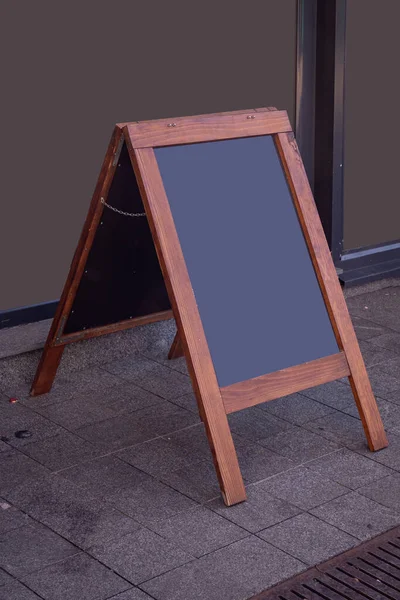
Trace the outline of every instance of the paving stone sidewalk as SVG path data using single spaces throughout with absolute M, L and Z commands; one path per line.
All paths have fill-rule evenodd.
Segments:
M 378 453 L 369 453 L 348 382 L 338 381 L 231 415 L 229 419 L 248 495 L 248 502 L 229 508 L 223 505 L 202 423 L 199 418 L 184 360 L 166 361 L 166 354 L 174 332 L 172 323 L 169 336 L 153 343 L 147 351 L 58 376 L 52 393 L 35 399 L 27 396 L 27 377 L 0 387 L 0 600 L 243 600 L 400 523 L 400 285 L 349 297 L 348 303 L 391 445 Z M 16 437 L 16 431 L 29 430 L 31 437 Z M 19 402 L 12 404 L 8 398 L 17 393 Z

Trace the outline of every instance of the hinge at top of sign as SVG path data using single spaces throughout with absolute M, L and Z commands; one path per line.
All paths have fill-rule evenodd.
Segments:
M 121 136 L 114 154 L 114 157 L 112 165 L 114 167 L 117 165 L 124 142 L 124 137 L 122 134 Z

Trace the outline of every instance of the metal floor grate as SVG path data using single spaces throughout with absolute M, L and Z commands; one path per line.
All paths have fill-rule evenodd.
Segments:
M 252 600 L 392 600 L 400 600 L 400 526 L 390 531 L 358 546 L 330 560 L 264 592 L 255 596 Z

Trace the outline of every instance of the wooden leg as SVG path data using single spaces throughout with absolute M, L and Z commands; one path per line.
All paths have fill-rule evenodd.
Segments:
M 349 379 L 355 400 L 363 426 L 370 451 L 377 451 L 388 446 L 388 442 L 382 421 L 366 370 L 360 351 L 360 358 L 357 362 L 355 368 L 352 368 L 351 361 L 349 363 L 351 373 Z
M 344 351 L 348 363 L 350 374 L 349 379 L 367 439 L 370 450 L 374 451 L 382 449 L 388 445 L 387 439 L 362 356 L 342 291 L 335 270 L 330 251 L 325 238 L 322 226 L 299 152 L 293 133 L 279 133 L 276 137 L 276 147 L 281 158 L 296 210 L 299 217 L 313 264 L 336 337 L 339 349 Z
M 34 378 L 30 393 L 31 396 L 35 396 L 47 393 L 51 390 L 58 367 L 64 350 L 65 345 L 54 346 L 52 347 L 47 345 L 44 350 Z
M 247 499 L 246 492 L 237 457 L 228 421 L 226 415 L 218 417 L 217 414 L 210 415 L 210 411 L 205 410 L 205 417 L 203 421 L 205 425 L 207 436 L 212 453 L 215 468 L 224 502 L 228 507 L 242 502 Z
M 177 331 L 175 336 L 168 354 L 168 359 L 170 360 L 178 358 L 183 356 L 184 354 L 179 332 Z

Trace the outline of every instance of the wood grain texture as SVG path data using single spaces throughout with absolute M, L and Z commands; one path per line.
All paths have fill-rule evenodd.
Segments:
M 168 359 L 171 360 L 181 357 L 184 355 L 183 347 L 181 341 L 179 332 L 177 331 L 168 354 Z
M 291 367 L 242 382 L 237 383 L 220 389 L 227 414 L 258 404 L 275 399 L 349 375 L 349 369 L 345 355 L 341 352 L 333 355 Z
M 326 240 L 309 184 L 293 133 L 279 133 L 275 137 L 277 147 L 300 221 L 315 270 L 336 337 L 339 348 L 344 351 L 350 370 L 349 379 L 370 449 L 376 451 L 389 445 L 387 439 L 356 336 Z
M 126 320 L 108 325 L 85 330 L 80 332 L 64 335 L 60 338 L 59 342 L 55 341 L 54 345 L 58 346 L 59 344 L 64 345 L 72 343 L 78 340 L 93 338 L 144 325 L 173 318 L 173 314 L 172 310 L 168 310 Z
M 207 113 L 199 115 L 195 115 L 190 118 L 203 118 L 220 116 L 231 115 L 238 115 L 249 114 L 253 113 L 274 111 L 278 110 L 274 107 L 258 107 L 260 108 L 241 109 L 233 111 L 228 111 L 216 113 Z M 179 122 L 184 120 L 189 117 L 170 117 L 166 118 L 154 120 L 148 120 L 125 122 L 117 123 L 116 126 L 121 129 L 129 125 L 134 125 L 139 123 L 143 124 L 156 123 L 167 124 L 171 122 Z
M 204 421 L 224 501 L 228 505 L 233 505 L 246 499 L 246 494 L 225 410 L 190 280 L 161 177 L 153 150 L 149 148 L 137 150 L 128 141 L 128 146 L 146 210 L 173 309 L 182 338 L 182 342 L 200 411 Z M 125 128 L 127 139 L 129 139 L 129 128 Z
M 128 132 L 133 148 L 142 148 L 211 141 L 272 134 L 279 132 L 289 132 L 291 128 L 286 111 L 266 111 L 260 112 L 252 111 L 248 114 L 232 114 L 212 116 L 189 117 L 178 119 L 161 120 L 152 122 L 146 122 L 127 125 Z
M 35 396 L 48 393 L 50 390 L 60 363 L 64 349 L 64 345 L 54 347 L 46 343 L 39 363 L 31 390 L 30 395 Z

